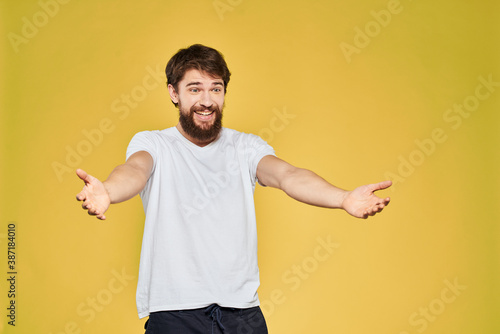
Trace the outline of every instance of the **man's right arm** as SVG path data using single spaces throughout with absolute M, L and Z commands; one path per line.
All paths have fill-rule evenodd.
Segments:
M 84 181 L 85 185 L 83 189 L 77 196 L 77 200 L 83 201 L 82 208 L 88 211 L 89 215 L 94 215 L 99 219 L 106 219 L 104 214 L 111 204 L 122 202 L 132 198 L 138 194 L 144 188 L 153 168 L 153 160 L 150 154 L 144 151 L 139 151 L 130 156 L 128 160 L 123 164 L 118 166 L 114 169 L 106 180 L 102 182 L 79 168 L 76 172 L 78 177 Z

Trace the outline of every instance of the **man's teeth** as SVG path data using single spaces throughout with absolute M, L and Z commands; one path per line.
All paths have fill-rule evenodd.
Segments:
M 204 111 L 206 112 L 199 111 L 195 111 L 196 113 L 200 115 L 207 116 L 213 113 L 213 111 Z

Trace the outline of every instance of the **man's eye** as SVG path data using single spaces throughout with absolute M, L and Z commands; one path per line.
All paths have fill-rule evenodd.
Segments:
M 216 92 L 221 92 L 222 91 L 221 88 L 214 88 L 213 91 Z
M 190 89 L 190 92 L 196 93 L 199 92 L 199 89 L 195 88 L 191 88 L 193 89 Z

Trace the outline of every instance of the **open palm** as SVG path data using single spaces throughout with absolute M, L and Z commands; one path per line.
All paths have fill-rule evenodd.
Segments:
M 76 172 L 79 178 L 85 182 L 85 186 L 82 190 L 76 197 L 78 201 L 83 201 L 82 207 L 85 211 L 86 209 L 90 215 L 95 215 L 99 219 L 105 220 L 104 214 L 110 206 L 110 198 L 108 192 L 101 181 L 82 170 L 78 169 Z
M 346 212 L 355 217 L 365 219 L 376 214 L 377 213 L 382 211 L 384 207 L 388 205 L 390 201 L 390 197 L 382 198 L 375 195 L 374 192 L 380 190 L 388 188 L 392 185 L 392 181 L 383 181 L 383 182 L 361 186 L 347 193 L 343 201 L 342 206 Z

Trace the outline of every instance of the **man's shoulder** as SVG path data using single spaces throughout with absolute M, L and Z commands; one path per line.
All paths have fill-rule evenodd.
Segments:
M 256 134 L 239 131 L 232 129 L 223 128 L 228 132 L 228 137 L 233 139 L 231 140 L 233 141 L 242 144 L 250 146 L 263 146 L 261 145 L 267 146 L 269 145 L 264 139 L 257 135 Z
M 155 150 L 161 149 L 165 147 L 171 146 L 176 140 L 175 128 L 169 128 L 161 130 L 146 130 L 138 132 L 132 137 L 129 143 L 128 148 L 130 150 L 148 149 Z
M 165 137 L 163 138 L 174 137 L 175 135 L 175 127 L 171 127 L 161 130 L 145 130 L 137 132 L 134 136 L 135 137 L 152 138 L 150 139 L 156 138 Z
M 223 128 L 223 136 L 224 136 L 231 139 L 235 141 L 242 141 L 249 140 L 257 138 L 259 138 L 258 136 L 253 134 L 240 131 L 233 129 L 227 128 Z

